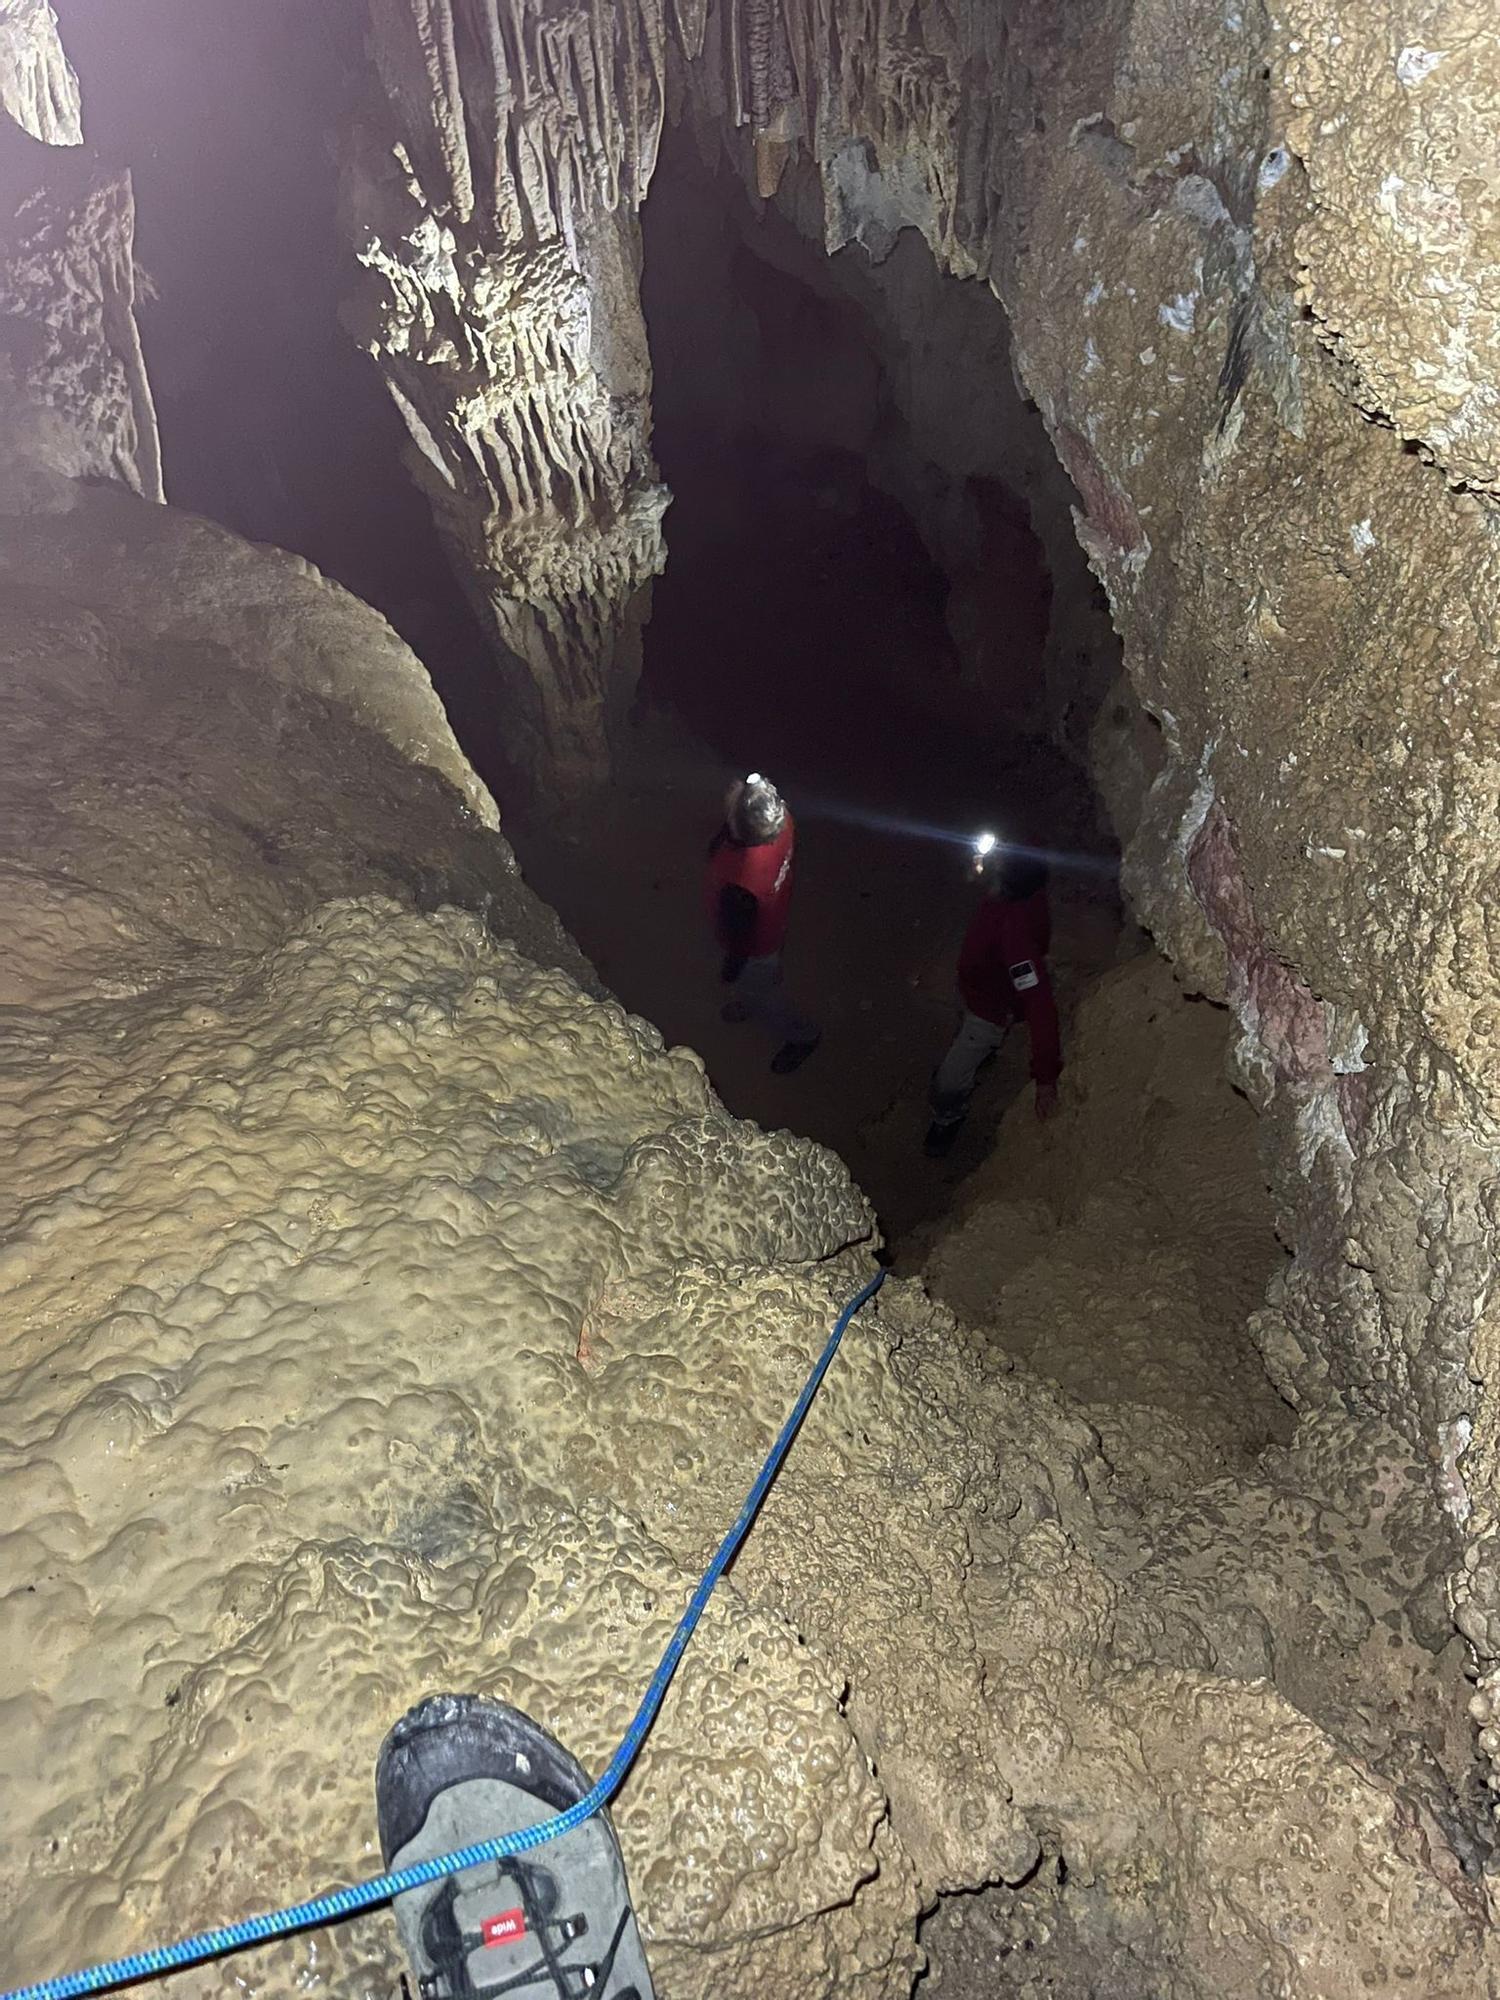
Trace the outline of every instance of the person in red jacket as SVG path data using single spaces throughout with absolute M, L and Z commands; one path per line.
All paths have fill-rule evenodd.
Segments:
M 987 834 L 976 843 L 974 871 L 984 885 L 984 895 L 970 922 L 959 956 L 958 983 L 964 1012 L 956 1036 L 933 1077 L 930 1096 L 932 1118 L 924 1147 L 930 1157 L 942 1157 L 951 1149 L 966 1116 L 981 1066 L 1000 1047 L 1013 1023 L 1024 1020 L 1029 1034 L 1036 1115 L 1045 1120 L 1055 1109 L 1062 1061 L 1057 1010 L 1046 961 L 1051 938 L 1046 866 L 1023 853 L 1007 849 Z
M 726 817 L 709 848 L 705 887 L 708 914 L 723 956 L 722 979 L 736 989 L 722 1013 L 729 1022 L 759 1021 L 780 1044 L 770 1067 L 780 1075 L 798 1069 L 820 1042 L 820 1029 L 790 1006 L 783 989 L 782 954 L 790 902 L 795 841 L 795 821 L 773 784 L 756 772 L 732 786 L 726 799 Z

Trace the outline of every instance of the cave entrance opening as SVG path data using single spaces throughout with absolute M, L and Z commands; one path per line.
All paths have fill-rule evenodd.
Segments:
M 654 584 L 636 712 L 617 742 L 617 784 L 560 823 L 546 807 L 524 806 L 507 820 L 527 872 L 626 1004 L 700 1052 L 731 1110 L 829 1143 L 848 1163 L 897 1243 L 952 1208 L 956 1187 L 992 1147 L 997 1117 L 1027 1084 L 1026 1038 L 1014 1033 L 983 1081 L 971 1120 L 949 1163 L 923 1159 L 927 1081 L 956 1024 L 955 961 L 972 898 L 962 840 L 988 825 L 1080 859 L 1055 880 L 1056 965 L 1065 1001 L 1121 948 L 1114 851 L 1087 781 L 1081 743 L 1058 744 L 1048 672 L 1106 685 L 1119 653 L 1061 502 L 1066 574 L 1055 574 L 1036 532 L 1026 483 L 1060 475 L 1040 420 L 1013 387 L 1002 308 L 984 288 L 941 276 L 921 238 L 908 231 L 879 267 L 857 245 L 833 259 L 788 216 L 751 200 L 729 167 L 712 168 L 687 127 L 668 127 L 643 215 L 643 301 L 654 371 L 654 449 L 672 494 L 666 571 Z M 770 1073 L 770 1047 L 752 1026 L 727 1024 L 699 888 L 703 857 L 729 779 L 755 767 L 775 778 L 799 820 L 798 879 L 785 961 L 789 994 L 825 1031 L 820 1049 L 793 1078 Z M 1058 631 L 1093 632 L 1101 658 L 1058 660 Z M 925 317 L 921 355 L 911 349 L 915 314 Z M 931 379 L 934 347 L 948 380 Z

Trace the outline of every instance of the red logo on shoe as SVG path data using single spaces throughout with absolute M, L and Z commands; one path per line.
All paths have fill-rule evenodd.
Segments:
M 518 1907 L 482 1920 L 482 1943 L 488 1948 L 508 1943 L 526 1935 L 526 1925 L 524 1911 Z

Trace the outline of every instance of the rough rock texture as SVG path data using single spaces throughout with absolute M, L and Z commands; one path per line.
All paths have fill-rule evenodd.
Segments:
M 410 465 L 430 499 L 456 569 L 492 636 L 514 722 L 516 768 L 539 765 L 564 788 L 598 781 L 608 773 L 608 733 L 632 695 L 650 581 L 665 559 L 660 525 L 668 498 L 650 454 L 650 364 L 639 310 L 637 209 L 649 179 L 662 112 L 658 33 L 633 44 L 610 10 L 565 15 L 440 0 L 372 0 L 372 42 L 384 96 L 373 112 L 395 141 L 361 130 L 347 149 L 343 207 L 365 279 L 346 316 L 357 341 L 378 359 L 411 435 Z
M 1062 1651 L 1075 1661 L 1047 1691 L 1047 1707 L 1066 1713 L 1072 1672 L 1090 1682 L 1090 1723 L 1054 1753 L 1051 1729 L 1034 1710 L 1012 1720 L 1035 1793 L 1006 1773 L 1042 1836 L 1048 1862 L 1020 1893 L 952 1900 L 923 1932 L 945 1990 L 967 2000 L 996 1992 L 1126 1994 L 1460 1990 L 1463 1976 L 1491 1992 L 1497 1969 L 1485 1957 L 1438 1971 L 1401 1941 L 1427 1898 L 1405 1868 L 1407 1814 L 1427 1818 L 1425 1857 L 1484 1928 L 1476 1822 L 1483 1788 L 1462 1712 L 1462 1646 L 1447 1617 L 1442 1576 L 1455 1551 L 1434 1542 L 1424 1468 L 1389 1426 L 1322 1413 L 1291 1429 L 1259 1375 L 1244 1325 L 1271 1252 L 1269 1206 L 1255 1170 L 1254 1118 L 1224 1078 L 1225 1018 L 1219 1010 L 1183 1000 L 1160 961 L 1148 956 L 1101 980 L 1078 1011 L 1062 1114 L 1045 1132 L 1018 1106 L 959 1223 L 941 1236 L 927 1260 L 930 1282 L 995 1344 L 1068 1388 L 1095 1434 L 1109 1474 L 1089 1479 L 1099 1510 L 1087 1537 L 1065 1511 L 1047 1557 L 1073 1579 Z M 1278 1822 L 1307 1785 L 1329 1787 L 1321 1840 L 1340 1841 L 1343 1813 L 1374 1812 L 1348 1880 L 1373 1867 L 1397 1896 L 1383 1942 L 1358 1962 L 1346 1956 L 1310 1888 L 1325 1863 L 1285 1866 L 1285 1823 L 1243 1845 L 1246 1782 Z M 1027 1619 L 1028 1586 L 1006 1568 L 976 1579 L 973 1598 L 992 1585 L 997 1651 Z M 1250 1948 L 1232 1942 L 1263 1894 L 1286 1908 Z M 1137 1790 L 1106 1745 L 1123 1728 L 1148 1776 Z M 1150 1830 L 1160 1812 L 1176 1834 Z
M 519 1701 L 600 1764 L 841 1299 L 868 1266 L 869 1211 L 831 1155 L 728 1119 L 694 1059 L 577 982 L 570 953 L 455 793 L 329 699 L 167 632 L 102 560 L 87 604 L 76 601 L 78 536 L 122 537 L 178 518 L 139 504 L 31 524 L 26 579 L 7 581 L 4 872 L 11 985 L 0 1101 L 11 1161 L 0 1263 L 11 1318 L 2 1379 L 7 1772 L 0 1816 L 6 1976 L 37 1972 L 236 1914 L 374 1865 L 369 1769 L 388 1718 L 436 1685 L 480 1686 Z M 1226 1479 L 1146 1509 L 1127 1465 L 1055 1392 L 903 1284 L 859 1323 L 620 1803 L 619 1819 L 662 1992 L 674 1998 L 904 1995 L 917 1965 L 916 1912 L 940 1890 L 990 1881 L 1010 1935 L 1069 1939 L 1056 1968 L 1144 1995 L 1398 1993 L 1415 1963 L 1433 1999 L 1473 1995 L 1495 1974 L 1480 1909 L 1444 1838 L 1461 1741 L 1405 1613 L 1429 1555 L 1416 1468 L 1378 1427 L 1314 1426 L 1252 1486 Z M 193 1991 L 389 1993 L 397 1966 L 383 1916 L 193 1977 Z M 1083 1158 L 1118 1144 L 1121 1090 L 1067 1113 Z M 266 555 L 218 542 L 227 629 Z M 338 595 L 353 658 L 385 628 Z M 1061 1324 L 1080 1310 L 1064 1254 L 1051 1310 Z
M 8 446 L 0 487 L 27 489 L 52 472 L 120 481 L 152 500 L 162 499 L 161 461 L 155 414 L 135 320 L 134 211 L 129 174 L 108 169 L 83 150 L 78 84 L 58 39 L 55 16 L 45 0 L 0 0 L 0 411 Z
M 0 395 L 8 436 L 23 448 L 26 465 L 40 461 L 71 477 L 88 476 L 120 481 L 151 500 L 162 499 L 162 478 L 155 415 L 134 316 L 135 282 L 131 250 L 134 215 L 129 175 L 103 169 L 86 153 L 47 146 L 0 117 Z M 13 455 L 0 477 L 6 484 L 31 477 Z
M 923 79 L 930 57 L 909 68 L 879 14 L 846 23 L 833 8 L 808 21 L 770 5 L 663 9 L 650 0 L 572 16 L 509 0 L 370 0 L 370 45 L 382 87 L 346 151 L 345 216 L 366 279 L 346 315 L 357 340 L 378 359 L 413 440 L 408 461 L 432 504 L 457 572 L 487 621 L 526 759 L 566 788 L 607 776 L 611 731 L 633 694 L 648 581 L 666 559 L 660 524 L 667 499 L 650 457 L 650 363 L 639 313 L 637 212 L 651 181 L 669 90 L 706 126 L 754 138 L 740 165 L 761 196 L 775 193 L 798 131 L 847 132 L 850 104 L 883 106 L 882 83 L 899 89 L 917 158 L 946 108 Z M 1064 577 L 1078 559 L 1067 537 L 1066 479 L 1039 459 L 1045 438 L 1011 390 L 1004 324 L 945 300 L 946 322 L 933 325 L 931 268 L 909 269 L 909 244 L 886 278 L 845 284 L 881 321 L 917 450 L 876 469 L 903 496 L 955 583 L 955 640 L 976 671 L 986 666 L 982 524 L 964 484 L 977 472 L 990 476 L 1002 440 L 1006 475 L 1026 495 L 1034 526 Z M 1098 661 L 1114 650 L 1089 591 L 1062 589 L 1045 680 L 1031 693 L 1041 720 L 1080 752 L 1099 702 Z M 855 240 L 883 261 L 908 217 L 889 202 L 888 229 L 864 212 L 857 147 L 839 153 L 840 224 L 823 220 L 816 176 L 789 181 L 789 212 L 830 250 Z M 975 410 L 941 394 L 927 348 L 959 336 L 968 352 L 946 354 L 944 381 L 965 363 L 1003 370 Z M 951 221 L 928 237 L 967 276 Z
M 77 79 L 58 37 L 56 17 L 48 0 L 0 0 L 0 110 L 32 137 L 49 146 L 78 146 L 83 140 L 80 93 Z
M 1067 1388 L 1100 1434 L 1118 1472 L 1141 1490 L 1171 1493 L 1211 1478 L 1247 1475 L 1264 1444 L 1291 1436 L 1290 1414 L 1269 1383 L 1245 1326 L 1265 1292 L 1268 1265 L 1277 1256 L 1269 1197 L 1256 1159 L 1256 1116 L 1222 1076 L 1225 1028 L 1221 1009 L 1184 1005 L 1166 963 L 1152 953 L 1098 981 L 1069 1026 L 1070 1120 L 1118 1135 L 1110 1146 L 1085 1154 L 1068 1131 L 1040 1133 L 1023 1125 L 967 1185 L 963 1221 L 944 1229 L 923 1270 L 936 1295 L 964 1317 L 992 1328 L 1000 1345 Z
M 1496 523 L 1487 491 L 1493 473 L 1495 219 L 1486 176 L 1499 32 L 1489 9 L 1379 1 L 1351 24 L 1330 0 L 1268 12 L 1196 0 L 912 11 L 848 4 L 814 10 L 761 0 L 709 13 L 703 65 L 683 81 L 740 129 L 744 170 L 773 188 L 795 146 L 805 146 L 821 173 L 827 247 L 859 241 L 879 256 L 904 226 L 918 228 L 948 270 L 987 277 L 1011 313 L 1019 369 L 1080 496 L 1078 534 L 1110 597 L 1134 690 L 1160 726 L 1159 741 L 1138 730 L 1125 703 L 1095 734 L 1133 834 L 1126 870 L 1136 909 L 1192 980 L 1236 1009 L 1241 1077 L 1264 1113 L 1281 1234 L 1295 1253 L 1257 1327 L 1274 1380 L 1302 1406 L 1376 1414 L 1408 1436 L 1468 1543 L 1454 1607 L 1486 1678 L 1478 1709 L 1488 1728 L 1500 1677 L 1500 1578 L 1493 1313 L 1497 991 L 1494 947 Z
M 1409 86 L 1399 75 L 1408 45 L 1445 46 L 1446 10 L 1373 7 L 1348 32 L 1357 52 L 1348 67 L 1325 8 L 1280 14 L 1142 5 L 1116 9 L 1077 51 L 1014 25 L 1028 82 L 1006 108 L 1014 149 L 1004 181 L 1024 231 L 999 222 L 992 269 L 1014 313 L 1022 365 L 1086 499 L 1085 542 L 1109 590 L 1135 685 L 1162 722 L 1167 758 L 1132 848 L 1131 887 L 1157 933 L 1209 990 L 1227 993 L 1240 1023 L 1239 1071 L 1266 1114 L 1283 1235 L 1296 1254 L 1258 1328 L 1272 1375 L 1300 1403 L 1378 1413 L 1410 1437 L 1469 1543 L 1457 1614 L 1487 1670 L 1498 1659 L 1495 1580 L 1483 1557 L 1494 1525 L 1492 1360 L 1485 1319 L 1493 1273 L 1496 963 L 1482 943 L 1496 859 L 1492 665 L 1497 577 L 1493 515 L 1400 443 L 1423 399 L 1472 418 L 1474 404 L 1431 375 L 1432 316 L 1408 285 L 1379 189 L 1402 162 L 1385 135 L 1413 117 L 1441 135 L 1405 204 L 1442 206 L 1447 162 L 1481 138 L 1497 51 L 1494 22 L 1475 23 L 1469 58 Z M 1423 294 L 1441 295 L 1483 376 L 1483 290 L 1429 233 L 1421 249 Z M 1389 423 L 1368 420 L 1396 323 L 1412 330 L 1408 387 L 1388 399 Z M 1322 299 L 1335 355 L 1296 309 Z M 1332 171 L 1341 147 L 1362 167 L 1352 181 Z M 1200 56 L 1189 74 L 1176 61 L 1185 36 Z M 1433 451 L 1446 451 L 1444 419 L 1433 420 Z M 1395 89 L 1402 117 L 1381 123 Z
M 201 670 L 248 669 L 287 688 L 337 702 L 405 756 L 445 777 L 483 825 L 498 824 L 494 802 L 463 756 L 424 669 L 384 619 L 294 555 L 245 543 L 213 524 L 182 513 L 155 514 L 127 495 L 55 483 L 48 488 L 49 514 L 8 520 L 0 543 L 0 578 L 21 588 L 61 592 L 78 610 L 104 612 L 129 627 L 138 643 L 194 659 Z
M 886 247 L 904 224 L 1004 292 L 1164 756 L 1131 850 L 1136 896 L 1189 978 L 1232 1004 L 1238 1076 L 1263 1110 L 1278 1224 L 1293 1258 L 1255 1332 L 1299 1429 L 1246 1464 L 1272 1413 L 1233 1340 L 1260 1229 L 1237 1225 L 1219 1298 L 1196 1235 L 1243 1217 L 1248 1173 L 1188 1153 L 1237 1143 L 1233 1115 L 1138 1064 L 1135 1088 L 1089 1086 L 1160 989 L 1107 993 L 1055 1139 L 1065 1201 L 999 1184 L 964 1227 L 973 1333 L 904 1284 L 859 1326 L 619 1808 L 652 1952 L 669 1996 L 899 1995 L 910 1985 L 919 1907 L 977 1883 L 1011 1990 L 1185 1996 L 1497 1992 L 1456 1654 L 1435 1585 L 1464 1539 L 1457 1622 L 1479 1659 L 1481 1750 L 1500 1753 L 1500 1579 L 1490 1255 L 1494 1191 L 1492 515 L 1443 478 L 1482 453 L 1482 314 L 1460 311 L 1469 359 L 1371 424 L 1387 381 L 1429 365 L 1435 318 L 1412 314 L 1412 347 L 1380 336 L 1378 304 L 1406 267 L 1359 248 L 1364 159 L 1352 139 L 1320 329 L 1293 312 L 1317 287 L 1319 184 L 1295 159 L 1300 34 L 1185 0 L 1121 0 L 1107 10 L 799 13 L 761 4 L 678 19 L 770 192 L 802 137 L 825 179 L 828 239 Z M 3 1431 L 6 1974 L 33 1973 L 251 1908 L 372 1864 L 368 1764 L 389 1715 L 436 1683 L 490 1687 L 523 1702 L 598 1763 L 839 1301 L 867 1267 L 872 1218 L 836 1160 L 727 1118 L 695 1061 L 605 999 L 524 888 L 385 627 L 299 569 L 119 494 L 79 495 L 32 426 L 5 501 L 38 513 L 7 536 L 0 886 L 6 920 Z M 529 21 L 534 92 L 480 7 L 393 11 L 418 27 L 425 92 L 480 46 L 523 149 L 501 172 L 447 97 L 421 171 L 520 189 L 583 155 L 544 115 L 593 89 L 596 176 L 645 159 L 662 22 L 622 10 L 627 93 L 580 65 L 594 20 Z M 194 1990 L 389 1992 L 390 1930 L 379 1919 L 193 1979 Z M 1091 1394 L 1079 1322 L 1101 1319 L 1103 1229 L 1137 1292 L 1170 1273 L 1155 1328 L 1180 1361 L 1157 1370 L 1145 1318 L 1125 1313 L 1108 1420 L 1090 1422 L 1043 1374 Z M 1470 149 L 1484 64 L 1414 70 L 1415 24 L 1377 6 L 1419 117 Z M 1490 216 L 1463 174 L 1454 195 L 1475 244 L 1454 283 L 1477 283 Z M 1337 67 L 1355 123 L 1387 100 L 1381 71 Z M 986 1244 L 986 1218 L 1030 1259 L 1015 1277 Z M 1171 1138 L 1127 1124 L 1148 1092 Z

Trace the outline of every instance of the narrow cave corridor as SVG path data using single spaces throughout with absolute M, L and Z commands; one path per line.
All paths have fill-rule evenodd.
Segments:
M 588 1918 L 565 1839 L 382 1908 L 224 1960 L 202 1991 L 440 1997 L 433 1912 L 466 1990 L 505 1993 L 534 1931 L 604 2000 L 1265 2000 L 1465 2000 L 1500 1995 L 1500 1521 L 1495 678 L 1500 351 L 1491 314 L 1494 24 L 1423 33 L 1393 0 L 1289 0 L 1276 16 L 1202 0 L 918 10 L 884 0 L 580 7 L 516 0 L 0 0 L 0 1055 L 2 1667 L 11 1750 L 0 1795 L 0 2000 L 39 2000 L 75 1961 L 139 1952 L 495 1829 L 494 1766 L 392 1811 L 413 1732 L 488 1713 L 520 1826 L 619 1767 L 610 1813 L 625 1866 Z M 1055 1090 L 1013 1027 L 950 1151 L 930 1143 L 928 1079 L 951 1034 L 979 829 L 1047 859 L 1063 1062 Z M 821 1039 L 731 1018 L 704 900 L 705 855 L 730 783 L 769 773 L 798 821 L 786 990 Z M 631 1719 L 660 1662 L 678 1664 L 643 1744 Z M 681 1658 L 677 1619 L 734 1552 Z
M 1065 1005 L 1129 944 L 1119 911 L 1115 852 L 1083 767 L 1047 736 L 1041 695 L 1054 591 L 1094 592 L 1078 552 L 1059 586 L 1050 575 L 1022 495 L 1004 485 L 982 442 L 956 470 L 925 455 L 939 441 L 900 409 L 885 361 L 901 362 L 900 335 L 825 271 L 826 258 L 772 211 L 756 215 L 737 181 L 704 165 L 688 132 L 668 127 L 643 217 L 643 302 L 654 367 L 654 447 L 672 496 L 666 569 L 653 588 L 640 687 L 614 787 L 566 815 L 527 804 L 510 821 L 524 867 L 626 1004 L 701 1053 L 731 1110 L 832 1145 L 868 1190 L 893 1241 L 952 1206 L 955 1188 L 990 1151 L 998 1118 L 1026 1081 L 1025 1036 L 1012 1037 L 987 1080 L 961 1147 L 941 1166 L 920 1158 L 928 1078 L 953 1032 L 956 955 L 972 902 L 967 843 L 985 826 L 1053 853 L 1057 968 Z M 702 858 L 728 781 L 754 767 L 774 774 L 801 829 L 787 982 L 825 1032 L 819 1052 L 793 1080 L 772 1076 L 761 1037 L 721 1022 L 716 952 L 702 916 Z M 954 353 L 952 405 L 968 412 L 981 400 Z M 903 494 L 928 510 L 936 551 L 923 539 Z M 993 300 L 962 302 L 992 319 L 1003 346 L 1003 321 Z M 925 281 L 938 294 L 966 289 L 932 270 Z M 942 533 L 963 556 L 948 576 Z M 1035 456 L 1049 450 L 1033 413 Z

